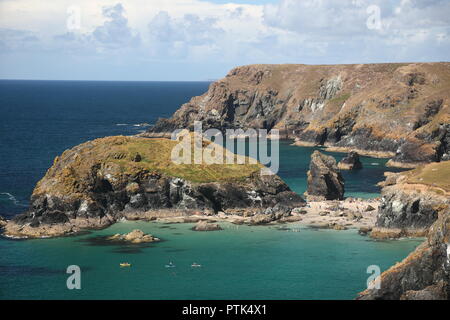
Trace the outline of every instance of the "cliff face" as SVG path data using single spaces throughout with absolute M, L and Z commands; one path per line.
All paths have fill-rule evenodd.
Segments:
M 450 134 L 450 63 L 413 63 L 409 64 L 378 64 L 322 66 L 292 65 L 253 65 L 235 68 L 223 79 L 211 84 L 207 92 L 185 104 L 169 119 L 162 119 L 150 130 L 150 134 L 157 135 L 169 132 L 177 128 L 192 128 L 195 120 L 203 122 L 204 128 L 253 128 L 280 129 L 282 137 L 296 138 L 298 145 L 324 145 L 344 150 L 353 149 L 362 154 L 370 153 L 378 156 L 393 157 L 391 164 L 412 165 L 423 162 L 444 160 L 449 158 Z
M 152 219 L 164 210 L 182 215 L 196 212 L 212 214 L 222 211 L 244 214 L 264 213 L 268 207 L 276 214 L 290 214 L 290 208 L 303 205 L 303 199 L 290 190 L 288 186 L 277 176 L 260 176 L 261 164 L 199 165 L 190 164 L 174 165 L 170 159 L 171 151 L 176 142 L 165 139 L 151 139 L 132 137 L 109 137 L 88 142 L 66 151 L 61 156 L 56 158 L 54 164 L 34 189 L 29 210 L 25 213 L 17 216 L 5 226 L 5 234 L 12 236 L 56 236 L 88 229 L 106 227 L 122 217 L 137 219 Z
M 389 186 L 383 187 L 383 203 L 380 207 L 377 227 L 371 232 L 373 237 L 401 236 L 414 235 L 419 230 L 427 235 L 427 240 L 404 260 L 392 267 L 381 275 L 380 289 L 368 289 L 360 294 L 359 299 L 450 299 L 450 184 L 450 161 L 440 163 L 428 165 L 403 174 L 389 177 L 386 182 Z
M 343 200 L 344 196 L 344 180 L 337 166 L 336 161 L 333 157 L 323 154 L 316 150 L 311 156 L 310 168 L 307 174 L 307 182 L 308 186 L 305 195 L 309 201 L 316 200 Z
M 440 211 L 450 206 L 450 161 L 444 161 L 439 163 L 434 163 L 414 169 L 414 170 L 396 174 L 389 173 L 386 180 L 381 185 L 383 186 L 381 204 L 379 210 L 379 215 L 374 229 L 372 233 L 372 237 L 377 238 L 392 238 L 404 236 L 422 236 L 426 235 L 430 227 L 438 218 Z

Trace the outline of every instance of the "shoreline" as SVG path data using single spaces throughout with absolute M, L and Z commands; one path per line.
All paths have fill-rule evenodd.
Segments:
M 84 219 L 74 219 L 68 223 L 57 225 L 46 225 L 38 227 L 21 226 L 9 220 L 3 228 L 1 236 L 12 239 L 39 239 L 72 236 L 85 232 L 105 229 L 121 221 L 133 221 L 171 223 L 195 223 L 199 221 L 214 222 L 226 222 L 238 225 L 260 226 L 265 225 L 276 225 L 288 223 L 294 223 L 314 228 L 342 230 L 353 229 L 366 230 L 365 234 L 374 228 L 378 211 L 379 199 L 359 199 L 351 197 L 340 201 L 336 200 L 310 201 L 303 207 L 294 208 L 289 216 L 276 217 L 268 214 L 255 214 L 240 210 L 232 210 L 217 213 L 183 210 L 172 210 L 168 209 L 142 212 L 135 211 L 131 212 L 123 212 L 115 218 L 109 217 L 89 221 Z

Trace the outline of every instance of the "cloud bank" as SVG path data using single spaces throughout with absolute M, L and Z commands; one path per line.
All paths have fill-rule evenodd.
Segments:
M 253 1 L 243 4 L 193 0 L 107 0 L 100 3 L 87 0 L 72 1 L 61 0 L 54 4 L 37 3 L 32 0 L 2 0 L 0 4 L 0 78 L 136 80 L 203 80 L 221 77 L 233 66 L 254 63 L 299 63 L 322 64 L 416 61 L 446 61 L 450 50 L 450 2 L 446 0 L 279 0 L 272 3 Z

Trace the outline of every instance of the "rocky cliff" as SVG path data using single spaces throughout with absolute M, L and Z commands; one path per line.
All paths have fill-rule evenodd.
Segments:
M 423 163 L 449 159 L 450 133 L 450 63 L 409 63 L 405 64 L 377 64 L 321 66 L 295 65 L 252 65 L 232 69 L 225 78 L 211 84 L 207 92 L 185 104 L 169 119 L 160 119 L 154 128 L 150 129 L 149 135 L 163 135 L 177 128 L 192 128 L 195 120 L 203 122 L 204 128 L 254 128 L 279 129 L 282 137 L 294 138 L 299 145 L 324 145 L 340 151 L 354 150 L 361 154 L 392 158 L 391 165 L 410 167 Z
M 103 228 L 123 217 L 135 219 L 151 219 L 167 211 L 171 214 L 213 214 L 219 211 L 231 211 L 236 214 L 253 214 L 264 213 L 268 210 L 275 215 L 289 215 L 292 207 L 303 206 L 303 199 L 290 190 L 288 186 L 276 175 L 266 176 L 260 174 L 261 164 L 229 164 L 225 165 L 213 164 L 174 164 L 171 160 L 171 151 L 177 142 L 166 139 L 153 139 L 117 136 L 99 139 L 84 143 L 64 152 L 61 156 L 56 158 L 53 165 L 35 187 L 28 212 L 19 215 L 5 225 L 5 233 L 10 236 L 26 237 L 57 236 L 86 229 Z
M 344 200 L 344 180 L 337 166 L 336 161 L 333 157 L 324 154 L 316 150 L 311 156 L 310 167 L 307 173 L 307 184 L 308 186 L 305 195 L 309 201 L 326 200 Z
M 376 226 L 372 232 L 372 237 L 377 238 L 395 238 L 405 236 L 422 236 L 426 235 L 430 227 L 438 218 L 440 211 L 450 206 L 450 161 L 445 161 L 438 163 L 434 163 L 424 166 L 419 167 L 411 171 L 400 173 L 388 173 L 386 179 L 381 185 L 383 186 L 382 193 L 381 204 L 379 208 L 379 215 L 377 219 Z
M 372 236 L 383 237 L 388 236 L 390 230 L 394 236 L 408 235 L 418 230 L 427 235 L 427 240 L 404 260 L 392 267 L 381 275 L 380 289 L 369 289 L 359 294 L 359 299 L 450 299 L 450 160 L 440 163 L 427 165 L 406 173 L 394 176 L 389 176 L 383 189 L 383 203 L 380 207 L 377 227 L 372 232 Z

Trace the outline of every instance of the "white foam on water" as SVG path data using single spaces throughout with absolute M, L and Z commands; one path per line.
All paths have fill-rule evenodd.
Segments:
M 28 205 L 22 204 L 15 198 L 15 196 L 7 192 L 1 192 L 0 195 L 4 195 L 8 197 L 8 200 L 12 201 L 16 206 L 21 206 L 25 207 Z

